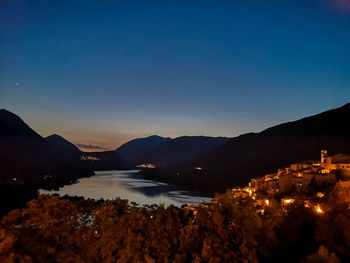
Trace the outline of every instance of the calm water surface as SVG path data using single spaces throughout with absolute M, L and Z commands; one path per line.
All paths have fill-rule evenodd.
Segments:
M 82 196 L 86 198 L 97 199 L 114 199 L 118 197 L 122 199 L 127 199 L 131 202 L 135 202 L 140 205 L 163 204 L 167 206 L 171 204 L 178 206 L 185 204 L 197 204 L 203 201 L 209 201 L 213 198 L 201 196 L 196 193 L 185 191 L 173 185 L 169 185 L 165 183 L 149 180 L 145 180 L 139 175 L 137 170 L 133 170 L 131 171 L 99 171 L 95 172 L 95 176 L 80 179 L 79 183 L 65 186 L 56 191 L 38 190 L 43 194 L 52 194 L 57 193 L 62 196 L 66 195 L 75 196 Z

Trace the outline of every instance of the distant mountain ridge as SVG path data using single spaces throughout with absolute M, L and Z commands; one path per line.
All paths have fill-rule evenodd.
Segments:
M 53 134 L 45 138 L 45 140 L 52 144 L 62 148 L 63 149 L 71 151 L 75 151 L 80 152 L 80 151 L 77 146 L 76 146 L 72 143 L 67 140 L 61 136 L 56 134 Z
M 72 152 L 78 153 L 80 154 L 80 158 L 84 160 L 84 163 L 90 167 L 95 171 L 100 170 L 123 170 L 132 169 L 133 167 L 132 165 L 120 156 L 120 154 L 115 151 L 90 152 L 83 152 L 79 150 L 79 148 L 61 136 L 57 135 L 56 133 L 45 138 L 45 140 L 54 145 L 62 149 Z
M 185 162 L 193 159 L 212 150 L 226 142 L 230 140 L 230 138 L 220 137 L 196 136 L 181 136 L 161 144 L 151 150 L 147 152 L 136 161 L 139 163 L 149 163 L 153 164 L 157 166 L 165 166 Z
M 103 170 L 123 170 L 132 169 L 133 167 L 132 165 L 120 156 L 121 155 L 114 151 L 90 152 L 83 152 L 79 150 L 79 148 L 61 136 L 56 134 L 54 134 L 45 138 L 46 141 L 55 146 L 70 152 L 79 153 L 80 159 L 83 159 L 85 164 L 92 168 L 94 171 Z
M 93 170 L 104 169 L 128 169 L 133 167 L 115 152 L 87 153 L 82 152 L 75 146 L 67 140 L 60 136 L 55 134 L 44 139 L 27 125 L 20 117 L 6 110 L 2 109 L 0 112 L 0 183 L 12 183 L 11 179 L 16 178 L 16 185 L 23 185 L 29 184 L 43 187 L 49 183 L 45 178 L 50 178 L 51 183 L 55 182 L 55 187 L 58 184 L 66 184 L 78 178 L 93 175 Z M 87 154 L 92 157 L 97 156 L 96 160 L 84 159 Z
M 334 109 L 329 110 L 315 115 L 303 118 L 299 120 L 280 124 L 264 130 L 259 134 L 261 135 L 272 136 L 270 135 L 302 137 L 315 136 L 349 136 L 349 129 L 350 125 L 349 121 L 350 113 L 350 102 L 341 107 Z
M 94 174 L 92 168 L 80 160 L 80 152 L 69 151 L 50 143 L 44 139 L 33 130 L 18 116 L 6 110 L 0 110 L 0 217 L 4 214 L 13 209 L 23 207 L 25 203 L 37 196 L 37 191 L 39 188 L 52 189 L 57 189 L 62 185 L 71 183 L 81 177 L 86 177 Z
M 6 110 L 0 110 L 0 182 L 7 183 L 11 181 L 11 178 L 16 178 L 16 185 L 39 185 L 43 186 L 49 182 L 42 179 L 48 175 L 52 179 L 51 182 L 55 182 L 55 185 L 65 183 L 82 176 L 89 176 L 93 174 L 92 169 L 81 162 L 79 152 L 68 151 L 63 148 L 48 142 L 33 130 L 18 116 Z
M 241 179 L 245 182 L 249 178 L 272 172 L 291 163 L 298 162 L 305 160 L 318 160 L 320 149 L 327 149 L 331 154 L 342 153 L 350 153 L 350 103 L 339 108 L 331 110 L 295 121 L 281 124 L 267 129 L 259 133 L 255 133 L 247 134 L 234 138 L 216 149 L 190 163 L 190 165 L 196 164 L 206 167 L 208 174 L 222 173 L 229 177 Z
M 341 153 L 350 154 L 350 105 L 349 103 L 341 107 L 295 121 L 274 126 L 259 133 L 248 133 L 234 138 L 201 156 L 183 164 L 175 165 L 165 170 L 159 170 L 147 171 L 147 178 L 162 180 L 185 186 L 197 187 L 200 190 L 207 189 L 211 191 L 223 191 L 231 186 L 240 185 L 245 185 L 251 177 L 256 177 L 271 173 L 290 164 L 306 160 L 319 160 L 320 149 L 327 149 L 331 155 Z M 195 166 L 199 166 L 203 169 L 199 172 L 193 171 Z
M 152 135 L 152 136 L 141 138 L 134 139 L 122 145 L 118 148 L 115 151 L 119 154 L 126 160 L 133 163 L 143 155 L 157 146 L 161 144 L 170 140 L 172 139 L 168 137 L 166 138 L 156 135 Z

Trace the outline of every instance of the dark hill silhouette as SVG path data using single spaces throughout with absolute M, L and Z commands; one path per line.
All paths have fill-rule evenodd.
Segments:
M 221 137 L 192 136 L 182 136 L 163 143 L 146 153 L 137 160 L 138 163 L 151 163 L 157 166 L 165 166 L 173 164 L 182 163 L 193 159 L 198 157 L 203 154 L 221 145 L 229 140 L 229 138 Z
M 334 109 L 309 117 L 303 118 L 297 121 L 290 122 L 281 124 L 267 129 L 261 132 L 260 135 L 273 136 L 287 136 L 302 137 L 327 136 L 331 136 L 349 137 L 349 132 L 350 124 L 348 120 L 350 115 L 350 102 L 342 107 Z
M 132 169 L 133 167 L 131 164 L 121 157 L 118 153 L 114 151 L 92 152 L 81 152 L 78 147 L 71 143 L 67 140 L 56 134 L 51 135 L 45 138 L 48 142 L 54 145 L 67 151 L 75 152 L 79 152 L 79 155 L 84 162 L 84 164 L 91 168 L 95 171 L 100 170 L 121 170 Z M 88 157 L 96 157 L 96 161 L 91 158 Z
M 126 160 L 130 162 L 134 162 L 147 152 L 151 150 L 157 146 L 170 140 L 172 139 L 170 138 L 165 138 L 160 136 L 154 135 L 144 138 L 138 138 L 130 141 L 120 146 L 116 151 L 122 157 Z
M 40 138 L 42 137 L 38 134 L 27 125 L 21 118 L 14 114 L 4 109 L 0 109 L 0 136 L 23 136 L 36 138 Z
M 0 110 L 0 216 L 12 209 L 24 206 L 25 203 L 37 195 L 37 189 L 41 188 L 52 189 L 57 189 L 62 185 L 71 183 L 79 178 L 93 175 L 93 168 L 80 160 L 80 152 L 69 151 L 48 142 L 35 132 L 16 115 L 6 110 Z
M 45 140 L 52 144 L 62 148 L 66 150 L 73 151 L 81 151 L 76 146 L 64 138 L 56 134 L 54 134 L 45 138 Z
M 92 170 L 80 161 L 80 153 L 69 151 L 48 142 L 35 132 L 16 115 L 6 110 L 0 110 L 0 181 L 7 181 L 16 178 L 16 184 L 23 184 L 30 183 L 37 184 L 46 183 L 42 180 L 47 174 L 55 181 L 69 181 L 73 178 L 76 178 L 93 174 Z
M 262 176 L 268 173 L 275 172 L 278 168 L 287 167 L 290 163 L 299 162 L 305 160 L 319 160 L 320 149 L 327 149 L 331 155 L 339 153 L 350 154 L 350 104 L 347 104 L 342 107 L 296 121 L 281 124 L 265 130 L 259 133 L 251 133 L 242 135 L 234 138 L 215 149 L 192 161 L 180 165 L 172 166 L 171 169 L 147 171 L 145 173 L 147 178 L 160 179 L 172 182 L 201 190 L 216 191 L 223 191 L 229 187 L 241 184 L 245 184 L 253 177 Z M 194 171 L 194 166 L 201 166 L 203 169 L 199 172 Z

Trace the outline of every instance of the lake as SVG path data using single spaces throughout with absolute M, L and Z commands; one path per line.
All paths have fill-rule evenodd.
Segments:
M 119 197 L 122 199 L 127 199 L 140 205 L 163 204 L 167 206 L 172 204 L 178 206 L 185 204 L 191 205 L 200 203 L 204 201 L 208 202 L 213 198 L 192 192 L 185 191 L 176 186 L 167 184 L 166 183 L 143 179 L 139 174 L 137 170 L 129 170 L 127 171 L 96 171 L 95 176 L 79 179 L 79 183 L 62 187 L 57 191 L 49 191 L 41 189 L 38 191 L 42 194 L 58 194 L 61 196 L 67 195 L 74 196 L 80 196 L 96 200 L 101 198 L 111 200 Z

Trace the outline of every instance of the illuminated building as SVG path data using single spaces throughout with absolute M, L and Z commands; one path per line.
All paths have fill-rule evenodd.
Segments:
M 319 198 L 323 198 L 324 197 L 324 193 L 320 192 L 317 192 L 316 196 Z
M 279 169 L 277 173 L 265 175 L 264 177 L 251 179 L 250 186 L 254 187 L 259 191 L 265 192 L 269 195 L 273 196 L 274 194 L 287 192 L 294 187 L 300 190 L 305 191 L 309 185 L 314 180 L 318 185 L 327 184 L 335 184 L 337 180 L 335 172 L 339 172 L 350 180 L 350 156 L 340 154 L 330 157 L 328 155 L 327 150 L 321 150 L 321 160 L 317 162 L 308 161 L 292 164 L 290 167 Z
M 283 205 L 288 205 L 294 202 L 296 200 L 292 198 L 283 198 L 282 197 L 281 202 Z
M 155 168 L 155 165 L 151 164 L 146 163 L 148 164 L 140 164 L 135 167 L 140 168 L 147 168 L 152 169 L 150 168 Z
M 81 156 L 81 160 L 86 161 L 97 161 L 101 159 L 94 156 Z
M 326 160 L 328 153 L 326 150 L 321 150 L 321 163 L 325 163 L 326 161 Z
M 316 212 L 316 213 L 320 214 L 324 214 L 325 212 L 324 211 L 318 203 L 314 208 Z

